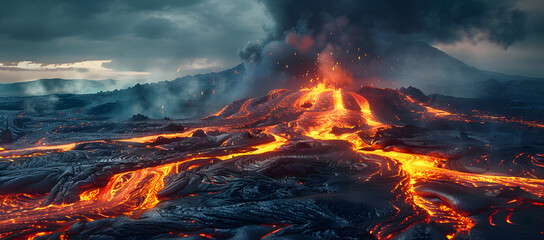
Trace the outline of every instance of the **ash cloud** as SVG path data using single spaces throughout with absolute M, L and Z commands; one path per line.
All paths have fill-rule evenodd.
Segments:
M 490 1 L 486 0 L 463 0 L 457 1 L 437 0 L 425 0 L 405 1 L 397 0 L 375 1 L 298 1 L 294 2 L 285 0 L 275 1 L 262 0 L 276 23 L 276 27 L 271 34 L 275 36 L 282 36 L 285 32 L 298 28 L 303 28 L 307 31 L 317 33 L 324 29 L 327 24 L 342 16 L 347 18 L 352 25 L 373 33 L 362 37 L 366 40 L 378 40 L 373 38 L 374 34 L 379 33 L 391 34 L 395 37 L 411 38 L 427 42 L 455 42 L 467 37 L 477 40 L 486 39 L 507 47 L 523 37 L 523 29 L 525 22 L 525 14 L 515 6 L 515 1 L 509 0 Z
M 479 94 L 476 90 L 467 92 L 463 85 L 476 79 L 485 80 L 495 76 L 489 76 L 446 55 L 428 45 L 439 43 L 450 44 L 469 39 L 475 43 L 489 41 L 506 48 L 525 36 L 526 13 L 518 8 L 515 1 L 509 0 L 489 1 L 485 0 L 437 1 L 426 0 L 406 1 L 393 0 L 379 1 L 273 1 L 261 0 L 277 25 L 268 30 L 268 38 L 260 43 L 249 43 L 238 53 L 245 60 L 248 74 L 257 80 L 256 89 L 267 89 L 280 86 L 287 87 L 299 87 L 318 78 L 329 78 L 333 67 L 322 63 L 324 54 L 328 55 L 336 65 L 334 71 L 343 68 L 354 76 L 344 76 L 339 78 L 348 78 L 353 77 L 354 81 L 340 84 L 347 89 L 365 84 L 383 87 L 394 87 L 404 85 L 414 85 L 421 88 L 427 93 L 439 93 L 463 96 L 474 96 Z

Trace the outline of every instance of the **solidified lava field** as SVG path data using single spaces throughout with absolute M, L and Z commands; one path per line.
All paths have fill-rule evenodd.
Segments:
M 47 115 L 8 115 L 2 139 L 16 139 L 0 147 L 0 237 L 6 239 L 341 239 L 544 239 L 544 125 L 537 122 L 484 114 L 479 111 L 461 112 L 452 107 L 439 109 L 397 90 L 366 87 L 353 92 L 319 86 L 298 91 L 275 90 L 261 97 L 236 101 L 215 114 L 201 119 L 179 120 L 156 120 L 136 117 L 125 121 L 114 121 L 71 110 Z

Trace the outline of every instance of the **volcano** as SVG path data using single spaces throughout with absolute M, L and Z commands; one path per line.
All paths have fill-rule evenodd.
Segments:
M 334 239 L 487 239 L 502 238 L 535 239 L 543 237 L 544 193 L 544 125 L 538 122 L 486 114 L 482 112 L 431 106 L 426 96 L 413 89 L 398 90 L 365 87 L 353 92 L 320 85 L 300 90 L 274 90 L 261 97 L 238 100 L 216 113 L 201 119 L 175 120 L 157 120 L 141 117 L 122 122 L 113 122 L 77 112 L 29 118 L 20 115 L 2 134 L 5 143 L 0 151 L 0 237 L 7 239 Z M 12 140 L 17 131 L 26 131 L 24 137 Z M 512 144 L 513 139 L 519 139 L 522 144 Z

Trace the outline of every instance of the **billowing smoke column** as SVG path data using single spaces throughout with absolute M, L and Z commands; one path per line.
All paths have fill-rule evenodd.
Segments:
M 523 37 L 523 30 L 525 23 L 525 14 L 515 6 L 515 1 L 507 0 L 492 1 L 480 0 L 462 0 L 458 1 L 432 0 L 403 1 L 397 0 L 374 1 L 272 1 L 262 0 L 276 25 L 268 31 L 269 35 L 265 41 L 249 43 L 239 53 L 246 62 L 247 75 L 256 82 L 257 90 L 264 91 L 279 87 L 296 88 L 312 82 L 325 80 L 345 88 L 354 87 L 364 84 L 386 87 L 421 83 L 424 79 L 422 89 L 432 92 L 434 87 L 454 84 L 449 82 L 464 79 L 471 81 L 469 74 L 460 75 L 459 70 L 472 71 L 466 65 L 445 58 L 435 49 L 426 45 L 436 43 L 453 43 L 467 38 L 475 42 L 484 41 L 493 42 L 506 48 Z M 429 79 L 446 82 L 427 83 Z M 426 75 L 421 75 L 419 70 L 426 71 Z

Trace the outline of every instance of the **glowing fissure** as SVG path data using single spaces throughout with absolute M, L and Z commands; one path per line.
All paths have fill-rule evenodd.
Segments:
M 373 117 L 367 100 L 355 93 L 325 87 L 323 84 L 318 84 L 314 89 L 304 89 L 300 90 L 305 94 L 299 100 L 295 102 L 295 107 L 307 106 L 309 109 L 302 114 L 299 119 L 295 121 L 296 129 L 300 130 L 303 135 L 316 139 L 327 140 L 335 139 L 348 141 L 360 147 L 366 145 L 355 132 L 348 134 L 335 134 L 332 128 L 358 128 L 369 127 L 374 131 L 379 127 L 386 126 L 376 121 Z M 357 105 L 351 109 L 346 109 L 343 98 L 347 95 L 356 101 Z M 324 104 L 327 94 L 332 98 L 332 106 L 328 104 Z
M 456 226 L 457 232 L 451 234 L 448 238 L 453 238 L 457 233 L 468 232 L 475 224 L 472 220 L 456 212 L 450 206 L 430 202 L 419 196 L 414 189 L 413 185 L 419 182 L 440 181 L 448 181 L 471 187 L 500 185 L 512 187 L 519 187 L 524 190 L 540 197 L 544 196 L 544 180 L 538 179 L 531 179 L 518 177 L 500 176 L 494 176 L 479 174 L 465 173 L 437 167 L 433 166 L 438 162 L 445 160 L 437 157 L 423 155 L 402 153 L 398 152 L 386 152 L 379 150 L 372 151 L 358 150 L 364 154 L 377 155 L 390 158 L 395 160 L 402 164 L 402 169 L 409 175 L 411 187 L 408 192 L 413 196 L 414 203 L 427 211 L 433 220 L 439 223 L 451 223 Z

